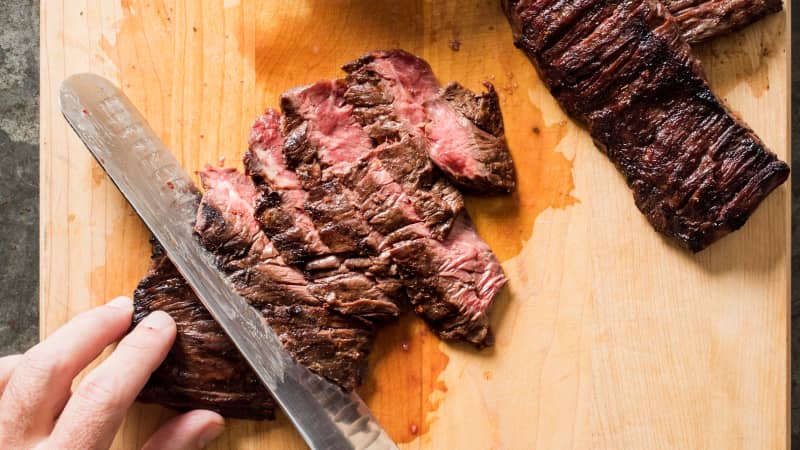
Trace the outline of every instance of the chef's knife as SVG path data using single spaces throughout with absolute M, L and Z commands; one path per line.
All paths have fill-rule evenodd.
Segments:
M 74 130 L 163 247 L 179 271 L 186 279 L 206 308 L 225 331 L 294 424 L 308 445 L 314 449 L 393 449 L 397 447 L 372 416 L 366 406 L 355 393 L 346 393 L 339 387 L 296 363 L 283 347 L 279 339 L 256 310 L 250 307 L 244 298 L 235 293 L 227 279 L 215 266 L 213 256 L 200 245 L 192 230 L 199 201 L 199 193 L 190 178 L 127 97 L 107 79 L 91 74 L 78 74 L 67 79 L 61 84 L 60 99 L 62 113 Z

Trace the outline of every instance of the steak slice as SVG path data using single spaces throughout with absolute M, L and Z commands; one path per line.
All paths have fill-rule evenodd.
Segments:
M 300 174 L 312 196 L 319 198 L 339 198 L 330 196 L 333 191 L 342 191 L 335 184 L 338 177 L 349 169 L 356 160 L 369 153 L 373 147 L 372 142 L 353 115 L 353 107 L 345 102 L 345 93 L 348 87 L 342 80 L 318 82 L 312 85 L 291 90 L 281 95 L 281 106 L 285 114 L 287 129 L 287 144 L 285 151 L 289 165 Z M 397 198 L 398 203 L 408 209 L 405 215 L 424 222 L 437 238 L 443 238 L 449 231 L 453 221 L 463 207 L 463 198 L 451 185 L 438 181 L 427 158 L 423 153 L 423 158 L 408 163 L 418 167 L 417 173 L 419 192 L 412 197 L 401 195 Z M 391 217 L 378 205 L 373 208 L 361 208 L 366 214 L 366 223 L 376 227 L 375 221 L 403 220 L 397 216 Z M 358 243 L 375 249 L 375 236 L 361 226 L 351 222 L 345 227 L 363 238 L 372 237 L 372 244 Z M 334 212 L 330 219 L 338 217 L 337 223 L 343 223 L 342 218 L 349 217 L 343 210 Z M 321 183 L 323 169 L 331 174 Z M 399 224 L 388 223 L 383 225 L 395 230 Z M 320 214 L 326 208 L 313 208 L 315 213 Z M 303 146 L 293 146 L 293 142 L 304 142 Z
M 759 20 L 768 15 L 780 12 L 783 8 L 782 0 L 660 0 L 675 17 L 685 39 L 692 44 L 697 43 L 738 30 Z
M 245 171 L 262 191 L 257 200 L 255 207 L 255 216 L 269 235 L 271 240 L 280 251 L 285 260 L 291 264 L 303 264 L 312 259 L 333 253 L 323 242 L 311 219 L 305 211 L 304 205 L 308 195 L 302 188 L 296 174 L 286 167 L 283 155 L 283 138 L 280 134 L 280 118 L 276 111 L 269 109 L 253 123 L 249 141 L 249 149 L 244 156 Z
M 789 177 L 789 167 L 777 158 L 749 128 L 733 116 L 711 91 L 704 77 L 698 60 L 693 57 L 676 21 L 660 4 L 645 0 L 582 0 L 567 4 L 556 0 L 511 0 L 504 5 L 515 35 L 515 43 L 530 58 L 555 97 L 568 113 L 586 125 L 595 141 L 622 173 L 633 192 L 636 204 L 656 229 L 692 251 L 700 251 L 721 237 L 741 227 L 764 198 Z
M 208 168 L 200 174 L 206 191 L 199 207 L 195 230 L 203 246 L 214 253 L 217 265 L 228 277 L 234 289 L 260 311 L 296 361 L 348 390 L 361 384 L 373 333 L 373 325 L 361 315 L 345 315 L 331 310 L 325 300 L 318 298 L 300 272 L 285 264 L 252 215 L 256 191 L 249 179 L 231 169 Z M 153 267 L 134 294 L 136 323 L 152 310 L 162 309 L 171 314 L 178 325 L 178 336 L 172 350 L 143 391 L 141 398 L 177 408 L 202 406 L 239 417 L 268 418 L 273 416 L 274 405 L 218 325 L 213 321 L 183 280 L 157 249 Z
M 455 82 L 450 83 L 441 90 L 441 98 L 445 101 L 457 112 L 473 123 L 480 129 L 498 138 L 504 138 L 504 125 L 499 103 L 499 98 L 493 85 L 485 80 L 484 85 L 487 90 L 485 93 L 478 95 Z
M 199 301 L 190 287 L 167 257 L 160 245 L 154 242 L 150 269 L 140 282 L 134 294 L 134 323 L 138 323 L 149 313 L 156 310 L 164 310 L 175 320 L 178 333 L 174 344 L 164 361 L 152 375 L 139 396 L 140 401 L 157 403 L 180 410 L 200 408 L 214 410 L 227 417 L 254 419 L 275 419 L 276 403 L 227 336 Z
M 254 123 L 251 133 L 249 148 L 244 157 L 246 172 L 259 187 L 260 191 L 255 201 L 257 218 L 268 236 L 283 253 L 304 256 L 294 260 L 294 264 L 304 269 L 308 278 L 313 278 L 312 292 L 323 298 L 337 299 L 338 306 L 349 305 L 350 309 L 341 311 L 350 314 L 357 314 L 361 304 L 374 311 L 377 302 L 385 312 L 382 318 L 397 316 L 405 298 L 401 285 L 396 278 L 388 261 L 365 255 L 376 255 L 379 237 L 370 228 L 345 198 L 328 196 L 326 190 L 335 189 L 329 184 L 322 184 L 308 192 L 303 188 L 300 178 L 287 167 L 283 154 L 285 142 L 280 133 L 280 116 L 273 110 L 269 110 Z M 296 248 L 317 248 L 312 252 L 301 252 Z M 290 234 L 291 240 L 283 239 Z M 287 224 L 282 227 L 275 224 Z
M 337 198 L 350 204 L 340 207 L 367 225 L 380 236 L 376 249 L 397 265 L 397 272 L 415 309 L 443 338 L 465 340 L 479 347 L 492 344 L 487 314 L 493 300 L 506 281 L 501 267 L 489 249 L 480 239 L 463 211 L 455 219 L 453 229 L 442 242 L 431 229 L 430 223 L 442 223 L 431 219 L 432 208 L 427 207 L 430 192 L 421 187 L 436 185 L 437 173 L 427 160 L 426 154 L 411 136 L 401 136 L 399 141 L 387 141 L 373 148 L 365 131 L 355 124 L 350 107 L 342 101 L 346 86 L 340 81 L 323 81 L 307 87 L 292 90 L 282 95 L 287 136 L 296 134 L 298 129 L 304 130 L 305 137 L 297 140 L 307 143 L 300 152 L 286 147 L 287 161 L 293 161 L 308 191 L 324 190 L 329 198 Z M 337 220 L 337 215 L 315 212 L 311 214 L 315 221 Z M 331 111 L 335 112 L 337 127 L 325 127 Z M 349 142 L 357 144 L 344 147 L 340 135 L 347 135 Z M 307 204 L 306 208 L 314 210 L 316 206 Z
M 324 305 L 345 314 L 379 320 L 397 316 L 399 312 L 397 305 L 383 294 L 365 275 L 348 271 L 342 271 L 318 278 L 309 283 L 301 272 L 286 264 L 252 215 L 258 193 L 249 178 L 231 169 L 208 168 L 200 174 L 206 190 L 195 227 L 202 244 L 217 255 L 220 268 L 227 271 L 240 293 L 252 303 L 257 299 L 266 304 L 288 303 L 293 305 L 301 301 L 318 306 Z M 242 256 L 244 251 L 249 253 L 249 259 Z M 219 215 L 217 211 L 225 211 L 226 216 Z M 290 294 L 296 297 L 286 298 Z
M 479 96 L 456 84 L 452 84 L 441 90 L 428 62 L 402 50 L 389 50 L 369 53 L 342 67 L 347 73 L 348 89 L 345 95 L 347 102 L 355 107 L 354 114 L 373 139 L 380 142 L 397 137 L 399 130 L 421 139 L 432 161 L 459 187 L 477 193 L 504 193 L 512 191 L 516 185 L 513 163 L 505 141 L 497 94 L 491 84 L 486 82 L 488 91 Z
M 495 256 L 475 232 L 468 215 L 464 212 L 459 216 L 450 235 L 442 243 L 425 235 L 424 231 L 414 226 L 400 230 L 392 236 L 396 241 L 388 251 L 401 270 L 401 275 L 407 286 L 407 291 L 416 313 L 422 316 L 433 330 L 443 339 L 465 341 L 482 348 L 493 344 L 493 336 L 490 329 L 488 313 L 493 301 L 507 281 Z

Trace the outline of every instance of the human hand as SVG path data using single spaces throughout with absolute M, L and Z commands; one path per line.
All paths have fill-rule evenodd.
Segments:
M 126 334 L 132 321 L 133 304 L 129 298 L 120 297 L 105 305 L 80 314 L 24 354 L 0 358 L 0 449 L 105 449 L 109 447 L 127 411 L 151 374 L 165 358 L 176 336 L 176 326 L 171 317 L 162 311 L 153 312 L 124 337 L 112 354 L 87 375 L 71 393 L 71 385 L 74 378 L 108 346 Z M 143 448 L 151 450 L 168 448 L 177 450 L 202 448 L 221 433 L 224 427 L 223 417 L 211 411 L 195 410 L 176 417 L 164 425 L 149 439 Z

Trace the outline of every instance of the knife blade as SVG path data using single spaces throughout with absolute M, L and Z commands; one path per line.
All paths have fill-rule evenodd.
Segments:
M 204 249 L 192 233 L 200 195 L 193 182 L 132 103 L 117 87 L 107 80 L 94 74 L 76 74 L 62 82 L 59 96 L 62 113 L 79 137 L 166 251 L 171 260 L 193 289 L 197 296 L 230 338 L 312 449 L 396 449 L 395 445 L 357 394 L 347 392 L 295 362 L 260 314 L 235 292 L 226 277 L 215 266 L 213 255 Z

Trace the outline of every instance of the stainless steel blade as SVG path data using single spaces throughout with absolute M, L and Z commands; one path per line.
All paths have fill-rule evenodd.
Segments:
M 355 393 L 346 393 L 336 385 L 314 374 L 295 362 L 283 347 L 279 339 L 256 310 L 250 307 L 245 299 L 235 293 L 225 276 L 215 267 L 212 255 L 200 246 L 192 231 L 199 199 L 198 191 L 189 177 L 128 98 L 108 80 L 92 74 L 78 74 L 70 77 L 61 84 L 60 97 L 62 113 L 75 131 L 164 248 L 172 261 L 194 290 L 204 305 L 229 336 L 286 413 L 312 449 L 392 449 L 397 447 L 372 416 L 367 407 Z

